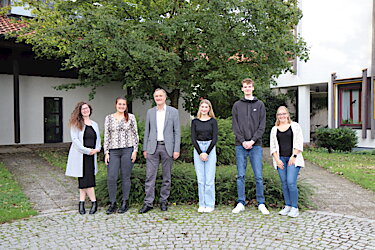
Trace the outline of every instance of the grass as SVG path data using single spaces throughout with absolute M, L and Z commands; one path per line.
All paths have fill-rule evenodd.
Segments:
M 340 152 L 329 153 L 323 150 L 306 150 L 303 154 L 306 159 L 326 169 L 332 173 L 342 176 L 366 189 L 368 189 L 375 192 L 375 155 L 371 154 L 346 153 Z
M 172 204 L 193 204 L 197 203 L 198 197 L 197 184 L 195 171 L 192 163 L 177 162 L 173 163 L 171 195 L 169 201 Z M 237 195 L 236 177 L 237 169 L 235 165 L 223 165 L 217 167 L 216 174 L 216 203 L 233 205 L 236 201 Z M 269 207 L 279 208 L 283 206 L 283 198 L 279 176 L 272 166 L 264 163 L 263 174 L 266 202 Z M 129 203 L 134 204 L 141 204 L 144 198 L 145 168 L 145 164 L 136 164 L 133 169 L 132 174 L 132 185 L 129 199 Z M 99 170 L 96 179 L 97 186 L 95 191 L 100 205 L 104 205 L 108 202 L 107 181 L 107 171 L 103 161 L 98 161 Z M 39 155 L 45 159 L 52 165 L 65 169 L 67 158 L 67 153 L 57 152 L 40 151 Z M 255 184 L 253 174 L 250 166 L 248 164 L 246 180 L 246 195 L 249 199 L 248 202 L 250 206 L 256 204 L 255 195 Z M 309 198 L 312 192 L 310 187 L 305 184 L 298 183 L 300 200 L 299 204 L 300 208 L 311 208 L 313 205 Z M 160 167 L 156 184 L 156 197 L 155 201 L 157 201 L 161 183 L 161 169 Z M 121 195 L 121 184 L 118 178 L 117 197 L 120 203 Z
M 5 223 L 17 219 L 26 218 L 33 215 L 36 215 L 37 213 L 32 207 L 28 199 L 22 191 L 19 185 L 13 178 L 11 174 L 5 167 L 3 163 L 0 163 L 0 223 Z

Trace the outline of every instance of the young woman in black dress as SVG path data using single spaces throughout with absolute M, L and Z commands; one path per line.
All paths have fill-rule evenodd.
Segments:
M 100 150 L 101 147 L 100 142 L 100 135 L 97 123 L 91 120 L 90 117 L 92 110 L 91 106 L 85 102 L 79 102 L 76 106 L 71 115 L 69 124 L 71 129 L 71 134 L 72 144 L 69 152 L 66 173 L 69 176 L 78 177 L 78 184 L 80 192 L 79 211 L 80 215 L 86 213 L 84 205 L 86 197 L 86 195 L 91 199 L 92 205 L 89 213 L 94 214 L 97 210 L 97 204 L 94 187 L 96 186 L 95 180 L 95 176 L 97 172 L 97 154 Z

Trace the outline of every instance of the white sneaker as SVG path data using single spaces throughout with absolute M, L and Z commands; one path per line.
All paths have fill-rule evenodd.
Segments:
M 268 215 L 269 213 L 269 212 L 265 205 L 264 204 L 261 204 L 257 207 L 259 208 L 257 209 L 261 211 L 263 215 Z
M 290 217 L 298 217 L 299 216 L 299 212 L 298 208 L 296 208 L 292 207 L 290 211 L 287 215 Z
M 201 206 L 198 208 L 198 212 L 202 213 L 205 212 L 206 207 L 201 207 Z
M 288 215 L 289 211 L 290 213 L 291 207 L 292 206 L 285 206 L 280 212 L 279 210 L 279 214 L 284 216 L 287 215 Z
M 210 213 L 214 211 L 214 208 L 212 207 L 206 207 L 204 211 L 206 213 Z
M 239 202 L 236 207 L 232 210 L 232 213 L 239 213 L 245 210 L 245 206 L 241 203 Z

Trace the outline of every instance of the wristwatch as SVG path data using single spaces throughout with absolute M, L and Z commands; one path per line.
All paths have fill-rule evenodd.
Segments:
M 295 158 L 297 158 L 297 155 L 295 154 L 292 156 Z

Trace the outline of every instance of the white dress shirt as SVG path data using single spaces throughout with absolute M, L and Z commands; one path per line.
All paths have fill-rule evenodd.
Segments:
M 164 141 L 164 135 L 163 133 L 165 120 L 166 110 L 166 103 L 161 110 L 157 108 L 157 116 L 156 114 L 157 122 L 157 141 Z

